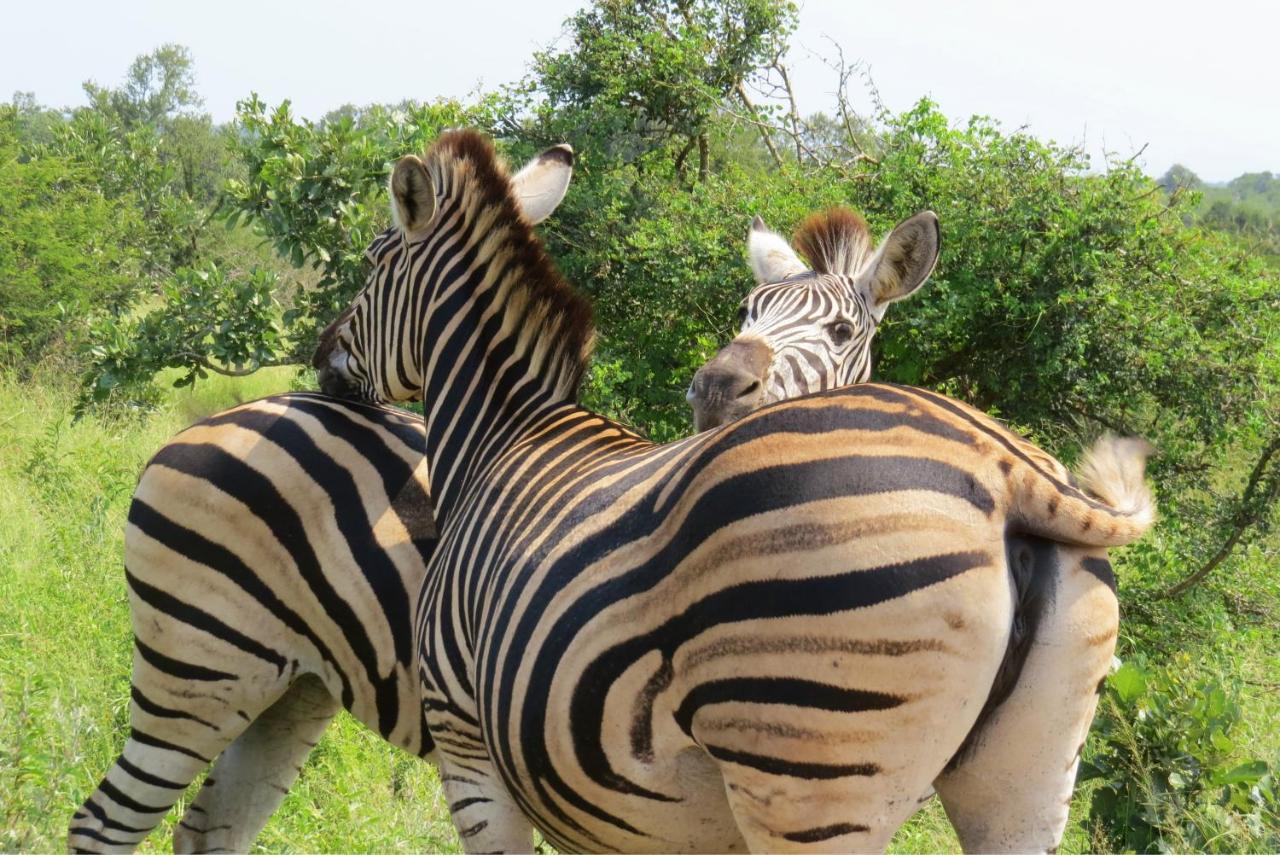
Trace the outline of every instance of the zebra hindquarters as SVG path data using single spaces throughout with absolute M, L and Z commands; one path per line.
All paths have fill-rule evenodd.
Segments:
M 1118 626 L 1118 607 L 1110 565 L 1104 550 L 1054 545 L 1039 552 L 1034 572 L 1041 575 L 1038 613 L 1027 630 L 1032 634 L 1021 670 L 1003 702 L 969 739 L 966 748 L 934 784 L 966 852 L 1054 852 L 1064 833 L 1080 756 L 1096 707 L 1098 695 L 1112 660 Z
M 880 550 L 895 537 L 863 539 L 830 563 L 833 569 L 855 562 L 865 568 L 835 577 L 814 576 L 814 561 L 797 571 L 778 567 L 779 577 L 796 572 L 795 584 L 824 594 L 793 598 L 804 610 L 782 618 L 721 624 L 676 662 L 684 699 L 680 710 L 697 742 L 717 761 L 738 828 L 753 851 L 882 851 L 970 731 L 990 688 L 1009 637 L 1012 599 L 1002 548 L 929 552 L 923 541 L 895 553 Z M 913 553 L 920 557 L 882 565 L 883 556 Z

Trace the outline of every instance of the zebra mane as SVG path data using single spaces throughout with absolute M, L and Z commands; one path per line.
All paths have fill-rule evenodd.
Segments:
M 595 333 L 591 303 L 562 277 L 530 224 L 526 221 L 512 188 L 510 174 L 487 137 L 473 130 L 452 130 L 439 136 L 423 159 L 437 190 L 438 197 L 454 197 L 466 210 L 466 219 L 482 223 L 487 236 L 481 244 L 482 251 L 502 260 L 502 267 L 513 274 L 502 278 L 510 282 L 500 299 L 509 322 L 519 325 L 518 337 L 540 355 L 547 372 L 558 374 L 558 384 L 574 400 L 594 347 Z M 561 364 L 553 367 L 549 362 L 558 355 Z
M 795 233 L 793 243 L 800 253 L 804 255 L 815 272 L 852 276 L 861 270 L 871 254 L 872 242 L 866 222 L 860 215 L 844 207 L 835 207 L 811 215 L 804 220 Z

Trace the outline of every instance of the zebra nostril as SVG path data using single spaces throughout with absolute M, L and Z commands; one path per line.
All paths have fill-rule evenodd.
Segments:
M 753 396 L 760 390 L 761 384 L 759 380 L 752 380 L 749 384 L 740 391 L 737 397 L 742 398 Z

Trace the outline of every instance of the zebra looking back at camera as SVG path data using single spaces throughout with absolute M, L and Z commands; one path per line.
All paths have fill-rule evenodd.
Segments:
M 977 411 L 932 393 L 871 383 L 772 405 L 689 440 L 658 447 L 574 403 L 594 336 L 588 307 L 558 276 L 510 198 L 509 179 L 482 136 L 459 131 L 442 136 L 424 158 L 402 157 L 390 184 L 404 251 L 400 264 L 379 267 L 330 342 L 331 383 L 358 381 L 379 395 L 423 396 L 430 484 L 441 536 L 416 607 L 424 710 L 433 732 L 451 735 L 436 752 L 455 825 L 468 851 L 528 850 L 531 821 L 560 848 L 627 851 L 878 850 L 967 745 L 1016 640 L 1018 576 L 1035 576 L 1045 540 L 1080 548 L 1105 566 L 1102 548 L 1131 542 L 1150 526 L 1153 511 L 1140 456 L 1127 444 L 1100 444 L 1086 484 L 1105 505 L 1068 483 L 1064 467 Z M 867 273 L 873 294 L 889 293 L 932 265 L 930 257 L 886 252 Z M 1010 848 L 1049 846 L 1040 827 L 1026 827 Z
M 851 210 L 836 208 L 809 217 L 797 231 L 796 242 L 814 263 L 806 265 L 780 236 L 769 230 L 757 216 L 748 236 L 748 253 L 758 286 L 743 300 L 738 317 L 741 334 L 696 373 L 687 394 L 698 430 L 703 430 L 736 419 L 764 404 L 869 380 L 871 372 L 871 340 L 889 305 L 914 293 L 926 280 L 938 258 L 940 235 L 937 217 L 927 210 L 898 225 L 875 252 L 865 221 Z M 875 275 L 877 270 L 897 270 L 899 259 L 916 265 L 897 277 Z
M 415 755 L 429 756 L 434 747 L 418 699 L 412 609 L 436 535 L 427 488 L 422 421 L 400 409 L 295 392 L 245 404 L 193 425 L 162 448 L 144 469 L 130 507 L 124 557 L 135 640 L 129 735 L 121 756 L 71 820 L 67 845 L 83 851 L 133 851 L 202 769 L 215 766 L 174 832 L 175 851 L 246 851 L 288 791 L 308 754 L 334 715 L 343 707 L 384 738 Z M 567 189 L 572 155 L 566 146 L 543 153 L 513 179 L 522 217 L 534 224 L 552 213 Z M 378 251 L 394 232 L 375 245 L 374 263 L 390 263 L 398 250 Z

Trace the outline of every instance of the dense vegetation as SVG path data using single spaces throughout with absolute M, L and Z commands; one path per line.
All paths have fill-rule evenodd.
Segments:
M 175 402 L 228 403 L 228 381 L 208 378 L 304 364 L 321 327 L 364 281 L 364 246 L 386 219 L 382 185 L 396 156 L 426 146 L 442 128 L 467 124 L 489 130 L 514 160 L 568 139 L 580 156 L 570 196 L 543 232 L 567 276 L 594 296 L 602 339 L 587 390 L 588 403 L 666 440 L 690 431 L 682 392 L 693 370 L 727 338 L 749 278 L 742 256 L 746 225 L 755 214 L 786 231 L 813 209 L 843 203 L 863 211 L 877 235 L 921 208 L 938 212 L 945 235 L 940 269 L 919 296 L 893 309 L 877 340 L 878 377 L 937 388 L 988 409 L 1067 459 L 1103 428 L 1148 436 L 1161 451 L 1151 466 L 1163 517 L 1150 538 L 1116 554 L 1123 618 L 1120 668 L 1102 702 L 1067 848 L 1277 849 L 1280 843 L 1275 771 L 1280 761 L 1280 532 L 1280 277 L 1276 265 L 1277 179 L 1247 175 L 1225 188 L 1201 187 L 1184 168 L 1154 182 L 1129 161 L 1092 165 L 1082 153 L 978 118 L 957 125 L 928 100 L 903 113 L 855 114 L 845 88 L 863 77 L 837 53 L 832 64 L 839 97 L 831 114 L 796 114 L 785 54 L 796 9 L 784 0 L 668 0 L 643 6 L 600 0 L 568 20 L 564 48 L 534 55 L 525 79 L 472 100 L 343 107 L 314 122 L 249 94 L 225 128 L 203 115 L 189 55 L 172 45 L 137 60 L 118 89 L 87 84 L 88 107 L 52 111 L 25 95 L 0 108 L 0 362 L 4 365 L 0 487 L 18 512 L 0 540 L 0 749 L 0 848 L 49 846 L 118 743 L 127 709 L 128 632 L 118 537 L 133 478 L 150 451 L 197 412 L 175 410 Z M 325 742 L 320 756 L 344 781 L 307 777 L 265 839 L 312 848 L 389 847 L 395 831 L 363 836 L 370 817 L 323 807 L 365 792 L 370 810 L 415 813 L 398 802 L 431 785 L 430 775 L 349 727 Z M 907 848 L 951 847 L 935 808 L 901 838 Z M 241 381 L 251 393 L 310 382 L 306 372 L 279 369 Z M 348 837 L 302 836 L 307 817 L 323 813 L 322 836 L 340 815 L 355 826 Z M 95 645 L 94 667 L 57 668 L 82 642 Z M 103 616 L 84 612 L 85 600 L 104 603 Z M 439 845 L 435 826 L 416 845 Z M 355 772 L 365 751 L 380 759 Z

